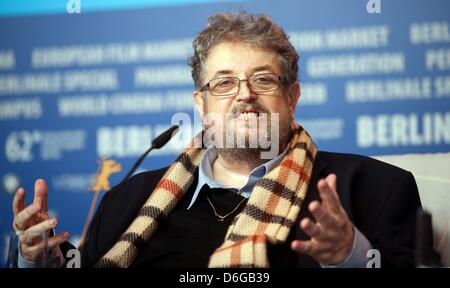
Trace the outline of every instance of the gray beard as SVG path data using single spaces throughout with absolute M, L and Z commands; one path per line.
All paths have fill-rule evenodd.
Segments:
M 271 159 L 262 159 L 261 152 L 270 150 L 270 148 L 263 148 L 258 146 L 257 148 L 247 148 L 251 146 L 250 145 L 248 137 L 245 137 L 245 148 L 236 147 L 237 143 L 235 141 L 235 147 L 225 148 L 217 148 L 218 154 L 222 157 L 227 161 L 243 162 L 254 163 L 262 163 L 266 162 Z M 293 120 L 290 116 L 283 122 L 280 121 L 279 126 L 279 144 L 278 150 L 280 154 L 284 149 L 285 149 L 289 142 L 291 137 L 291 124 Z M 267 130 L 268 140 L 270 141 L 272 136 L 271 131 L 270 121 L 268 121 L 268 125 Z M 224 140 L 226 136 L 224 131 Z

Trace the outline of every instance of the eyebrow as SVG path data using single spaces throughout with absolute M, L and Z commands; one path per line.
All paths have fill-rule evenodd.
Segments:
M 265 71 L 267 71 L 266 70 L 271 72 L 274 73 L 273 69 L 274 67 L 270 65 L 266 64 L 268 65 L 259 66 L 252 69 L 252 74 L 256 72 Z M 215 78 L 219 76 L 233 74 L 234 71 L 225 69 L 226 70 L 222 70 L 216 71 L 212 78 Z

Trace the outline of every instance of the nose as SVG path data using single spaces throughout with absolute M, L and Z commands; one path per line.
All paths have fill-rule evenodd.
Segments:
M 250 89 L 248 80 L 240 80 L 239 86 L 240 85 L 238 94 L 236 95 L 235 100 L 238 101 L 250 102 L 256 100 L 257 96 L 254 92 Z

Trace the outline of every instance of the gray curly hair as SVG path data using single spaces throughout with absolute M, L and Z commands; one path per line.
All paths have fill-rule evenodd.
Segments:
M 187 60 L 192 69 L 191 73 L 194 81 L 196 90 L 199 91 L 204 83 L 203 75 L 205 66 L 206 59 L 211 48 L 220 43 L 241 41 L 257 47 L 274 50 L 280 57 L 280 67 L 284 73 L 283 77 L 286 84 L 291 84 L 297 81 L 298 65 L 298 61 L 299 57 L 293 45 L 289 42 L 288 37 L 282 28 L 275 23 L 269 16 L 265 14 L 255 15 L 244 12 L 236 13 L 219 13 L 209 17 L 205 29 L 199 33 L 193 42 L 194 55 Z

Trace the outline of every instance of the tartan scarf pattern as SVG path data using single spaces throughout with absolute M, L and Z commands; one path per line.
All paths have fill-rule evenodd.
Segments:
M 245 207 L 234 219 L 227 231 L 223 244 L 213 252 L 209 260 L 209 267 L 269 267 L 266 248 L 267 242 L 275 244 L 284 242 L 299 213 L 309 185 L 317 149 L 309 134 L 298 124 L 292 123 L 292 136 L 286 153 L 278 166 L 273 169 L 255 184 L 250 197 Z M 195 173 L 199 165 L 204 149 L 200 148 L 194 148 L 194 143 L 203 135 L 202 131 L 183 151 L 169 168 L 148 198 L 133 221 L 108 252 L 96 263 L 95 267 L 102 268 L 115 267 L 124 268 L 131 265 L 140 249 L 150 238 L 157 228 L 158 224 L 167 216 L 195 180 Z

